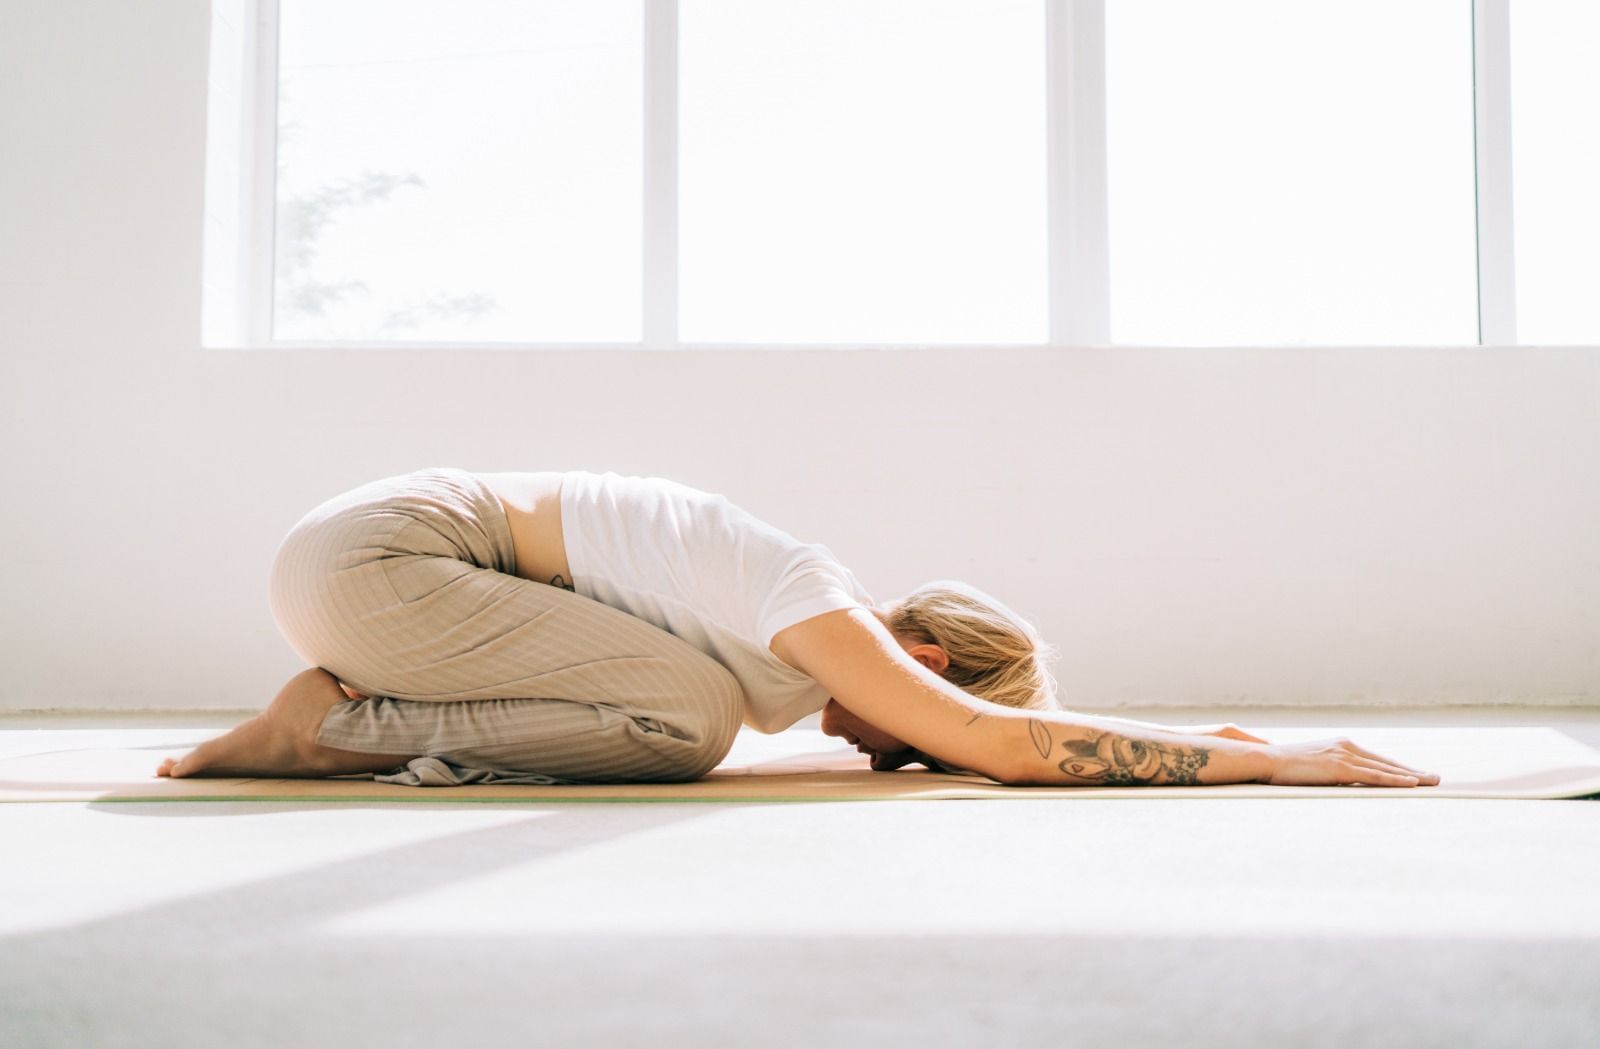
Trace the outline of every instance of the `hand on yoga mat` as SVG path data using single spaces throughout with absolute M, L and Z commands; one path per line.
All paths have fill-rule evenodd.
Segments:
M 1339 738 L 1300 743 L 1271 745 L 1267 749 L 1270 761 L 1270 775 L 1259 782 L 1275 785 L 1310 786 L 1369 786 L 1392 787 L 1434 786 L 1439 783 L 1438 774 L 1417 770 L 1371 752 L 1347 739 Z

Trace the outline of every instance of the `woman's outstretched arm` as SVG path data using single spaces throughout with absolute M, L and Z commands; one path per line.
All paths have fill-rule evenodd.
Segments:
M 1125 718 L 1100 716 L 1098 720 L 1117 731 L 1131 731 L 1135 733 L 1150 730 L 1188 735 L 1218 736 L 1258 743 L 1270 742 L 1244 730 L 1233 723 L 1219 723 L 1200 725 L 1170 725 Z M 1074 712 L 1066 711 L 1074 716 L 1079 716 Z
M 1190 735 L 1153 728 L 1128 728 L 1125 722 L 1063 711 L 1027 711 L 993 704 L 966 693 L 911 658 L 882 624 L 868 610 L 856 608 L 825 613 L 782 630 L 772 639 L 775 654 L 819 682 L 845 708 L 935 759 L 1011 785 L 1199 785 L 1258 782 L 1279 784 L 1409 786 L 1430 782 L 1428 775 L 1390 761 L 1342 739 L 1289 745 L 1268 745 L 1212 736 Z
M 865 609 L 843 609 L 819 615 L 780 631 L 772 641 L 775 654 L 818 681 L 842 706 L 935 759 L 1008 784 L 1099 785 L 1145 783 L 1238 783 L 1264 780 L 1271 772 L 1262 745 L 1204 736 L 1182 736 L 1152 729 L 1123 734 L 1108 720 L 1064 712 L 1023 711 L 984 701 L 954 686 L 910 657 L 884 625 Z

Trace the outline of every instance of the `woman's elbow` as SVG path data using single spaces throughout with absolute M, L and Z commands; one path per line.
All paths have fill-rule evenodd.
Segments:
M 939 759 L 928 756 L 924 762 L 934 771 L 960 775 L 981 775 L 1005 786 L 1017 786 L 1026 785 L 1020 781 L 1022 774 L 1021 770 L 1013 767 L 1008 763 L 998 763 L 991 758 L 977 762 L 968 762 L 964 765 L 957 762 Z
M 1003 785 L 1008 786 L 1027 786 L 1034 785 L 1025 771 L 1012 763 L 1005 763 L 1004 767 L 998 768 L 991 772 L 983 773 Z

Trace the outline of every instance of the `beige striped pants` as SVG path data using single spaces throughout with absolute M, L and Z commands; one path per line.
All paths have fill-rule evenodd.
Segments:
M 328 712 L 316 741 L 335 748 L 397 756 L 397 767 L 413 757 L 438 757 L 471 768 L 542 774 L 563 782 L 687 781 L 701 777 L 725 757 L 742 722 L 743 692 L 730 671 L 707 654 L 653 624 L 574 592 L 518 577 L 508 520 L 493 491 L 466 469 L 427 468 L 367 483 L 319 504 L 292 527 L 276 554 L 271 574 L 270 607 L 281 633 L 300 656 L 371 699 L 341 701 Z

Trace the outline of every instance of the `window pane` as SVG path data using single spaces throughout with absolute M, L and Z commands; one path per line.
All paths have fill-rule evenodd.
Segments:
M 487 341 L 635 340 L 640 331 L 641 103 L 641 10 L 638 0 L 459 0 L 447 5 L 425 0 L 284 0 L 281 6 L 277 273 L 274 336 L 280 339 L 388 339 Z
M 880 342 L 1043 342 L 1047 333 L 1043 3 L 1033 0 L 680 0 L 680 332 L 685 341 Z
M 1596 40 L 1600 40 L 1600 7 L 1591 0 L 1519 0 L 1511 5 L 1513 169 L 1518 341 L 1525 344 L 1550 343 L 1600 344 L 1600 166 L 1600 66 L 1595 59 Z
M 1260 0 L 1107 0 L 1108 174 L 1112 337 L 1119 343 L 1214 344 L 1477 343 L 1471 7 L 1460 0 L 1352 0 L 1315 4 Z

